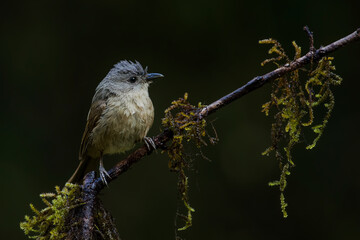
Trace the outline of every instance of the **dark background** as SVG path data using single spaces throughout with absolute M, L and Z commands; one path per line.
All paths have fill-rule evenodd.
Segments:
M 62 185 L 76 169 L 78 149 L 91 99 L 96 86 L 116 62 L 123 59 L 136 60 L 149 67 L 150 71 L 162 73 L 167 77 L 154 83 L 150 90 L 156 111 L 156 119 L 149 136 L 158 134 L 163 110 L 175 99 L 188 92 L 192 104 L 201 101 L 207 104 L 239 87 L 255 76 L 266 73 L 271 67 L 260 68 L 260 62 L 266 58 L 267 46 L 258 45 L 258 40 L 271 37 L 279 40 L 292 57 L 291 41 L 295 40 L 306 52 L 309 41 L 302 29 L 306 24 L 315 32 L 315 47 L 327 44 L 352 32 L 359 26 L 359 1 L 285 1 L 254 1 L 250 2 L 201 0 L 203 1 L 27 1 L 2 3 L 1 12 L 0 64 L 2 113 L 0 120 L 1 165 L 0 169 L 1 205 L 0 230 L 2 239 L 26 239 L 18 226 L 25 214 L 32 214 L 28 206 L 31 202 L 42 209 L 39 193 L 53 191 L 55 185 Z M 360 239 L 360 176 L 359 139 L 360 131 L 359 90 L 360 82 L 359 69 L 360 43 L 356 42 L 334 53 L 337 71 L 344 79 L 343 85 L 335 88 L 336 105 L 326 130 L 314 151 L 305 150 L 306 143 L 301 144 L 294 149 L 294 160 L 297 166 L 288 179 L 287 197 L 289 218 L 283 219 L 280 209 L 278 189 L 267 187 L 268 182 L 277 179 L 280 174 L 276 160 L 261 156 L 261 152 L 270 144 L 270 130 L 271 118 L 265 118 L 260 106 L 270 97 L 270 84 L 233 103 L 210 117 L 214 121 L 220 140 L 218 144 L 203 150 L 212 162 L 200 159 L 194 163 L 194 172 L 190 174 L 190 201 L 195 210 L 192 227 L 181 236 L 190 239 Z M 158 153 L 147 157 L 113 183 L 102 194 L 103 201 L 116 219 L 122 239 L 174 239 L 174 218 L 177 206 L 183 204 L 177 200 L 176 175 L 167 170 L 167 157 Z M 109 169 L 116 161 L 107 160 L 104 165 Z M 303 137 L 308 144 L 313 139 L 311 135 Z

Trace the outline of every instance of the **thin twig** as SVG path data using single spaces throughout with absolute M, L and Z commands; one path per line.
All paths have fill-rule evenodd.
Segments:
M 307 25 L 306 27 L 305 25 L 304 30 L 308 35 L 310 43 L 310 52 L 315 52 L 316 48 L 315 50 L 314 44 L 313 31 L 312 33 Z
M 314 46 L 314 41 L 313 32 L 311 32 L 308 26 L 306 26 L 303 28 L 305 32 L 306 32 L 309 38 L 309 45 L 310 43 L 309 51 L 313 53 L 317 50 L 316 49 Z M 310 61 L 310 68 L 312 71 L 313 67 L 313 62 L 314 64 L 313 57 Z M 311 99 L 311 94 L 310 97 Z

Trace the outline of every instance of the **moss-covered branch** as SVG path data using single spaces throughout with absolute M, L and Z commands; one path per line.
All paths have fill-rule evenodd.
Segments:
M 283 76 L 288 73 L 292 72 L 312 62 L 314 63 L 318 61 L 323 57 L 353 42 L 360 40 L 360 28 L 354 32 L 324 47 L 322 47 L 316 50 L 311 49 L 307 54 L 295 60 L 268 73 L 261 76 L 257 76 L 241 87 L 232 92 L 207 106 L 200 113 L 203 117 L 214 112 L 226 105 L 243 96 L 261 87 L 265 84 L 271 82 L 271 81 Z
M 261 76 L 257 76 L 241 87 L 229 94 L 215 101 L 209 105 L 204 107 L 199 113 L 199 117 L 204 117 L 227 105 L 245 95 L 276 79 L 300 68 L 311 62 L 317 62 L 323 57 L 353 42 L 360 40 L 360 28 L 345 37 L 315 51 L 310 51 L 305 55 L 289 63 Z M 108 183 L 116 179 L 120 175 L 131 167 L 131 165 L 135 163 L 147 155 L 151 154 L 153 150 L 144 145 L 131 154 L 125 159 L 121 161 L 108 171 L 110 175 L 111 179 L 108 180 Z M 161 148 L 170 140 L 172 139 L 173 134 L 171 130 L 166 130 L 155 137 L 154 140 L 156 147 Z M 99 191 L 105 187 L 104 183 L 102 181 L 99 177 L 94 183 L 94 190 Z
M 261 76 L 257 76 L 241 87 L 221 98 L 206 106 L 199 111 L 199 117 L 202 118 L 209 115 L 247 94 L 276 79 L 281 77 L 302 67 L 311 62 L 317 62 L 323 57 L 353 42 L 360 40 L 360 28 L 345 37 L 315 51 L 310 51 L 305 55 L 289 63 Z M 142 158 L 152 153 L 153 149 L 148 149 L 146 145 L 144 145 L 131 154 L 125 159 L 121 161 L 108 171 L 111 177 L 108 182 L 110 182 L 115 179 L 124 172 L 128 170 L 131 166 Z M 173 134 L 171 130 L 166 130 L 155 137 L 154 140 L 156 147 L 161 148 L 170 140 L 172 139 Z M 94 187 L 98 192 L 105 187 L 105 186 L 99 177 L 94 183 Z
M 182 151 L 182 139 L 195 140 L 197 144 L 201 144 L 206 123 L 205 118 L 219 109 L 247 94 L 276 79 L 280 79 L 290 73 L 297 74 L 298 70 L 307 64 L 317 63 L 325 56 L 350 43 L 360 40 L 360 28 L 354 32 L 339 40 L 316 50 L 313 46 L 312 32 L 306 29 L 310 39 L 310 51 L 301 57 L 300 48 L 294 43 L 296 54 L 294 61 L 288 61 L 283 65 L 279 64 L 277 69 L 261 76 L 257 76 L 241 87 L 205 107 L 200 104 L 196 107 L 187 103 L 186 96 L 172 104 L 167 113 L 179 106 L 177 117 L 166 115 L 163 124 L 167 129 L 152 139 L 158 149 L 166 149 L 171 159 L 169 166 L 179 174 L 179 182 L 181 189 L 182 199 L 188 211 L 188 215 L 185 221 L 185 228 L 191 225 L 191 212 L 194 210 L 190 207 L 187 195 L 187 178 L 184 173 L 183 168 L 187 162 L 181 157 Z M 95 178 L 94 171 L 85 176 L 82 188 L 80 200 L 69 201 L 73 196 L 68 197 L 66 187 L 61 192 L 58 188 L 56 194 L 42 195 L 44 202 L 47 206 L 46 215 L 32 207 L 36 218 L 27 217 L 21 226 L 25 233 L 35 232 L 35 236 L 51 236 L 45 232 L 54 231 L 62 239 L 70 236 L 74 239 L 118 239 L 118 233 L 113 229 L 114 224 L 110 215 L 102 206 L 97 197 L 98 193 L 106 186 L 100 178 Z M 297 123 L 290 121 L 294 115 L 286 115 L 287 111 L 295 104 L 288 107 L 281 114 L 274 117 L 278 120 L 273 127 L 280 128 L 280 123 L 285 117 L 290 123 L 286 129 L 293 137 L 287 148 L 288 161 L 283 164 L 281 177 L 279 181 L 270 184 L 275 185 L 280 185 L 282 210 L 286 216 L 286 205 L 283 191 L 286 185 L 286 177 L 292 164 L 290 150 L 299 135 Z M 315 96 L 311 95 L 311 87 L 318 84 L 316 74 L 322 71 L 315 71 L 313 79 L 308 81 L 305 90 L 310 97 L 302 103 L 308 108 L 309 118 L 302 125 L 311 125 L 313 120 L 312 107 L 322 102 L 325 98 L 329 99 L 327 107 L 331 112 L 332 106 L 332 95 L 326 87 L 320 95 Z M 108 184 L 126 171 L 134 164 L 153 152 L 145 145 L 135 151 L 108 171 L 110 178 Z M 60 224 L 66 228 L 57 229 L 57 223 L 51 220 L 58 213 L 68 216 Z M 325 116 L 323 123 L 313 129 L 320 136 L 323 128 L 327 122 L 328 116 Z M 267 41 L 275 44 L 271 51 L 277 53 L 282 59 L 280 47 L 269 38 Z M 64 205 L 58 206 L 55 199 L 51 203 L 45 199 L 49 197 L 54 197 Z M 173 144 L 167 147 L 166 143 L 175 138 Z M 270 63 L 279 60 L 279 58 L 265 60 Z M 275 140 L 281 132 L 273 131 Z M 276 94 L 272 94 L 273 103 L 276 102 Z M 271 103 L 264 107 L 267 113 Z M 302 111 L 294 117 L 301 118 Z M 72 207 L 80 204 L 80 207 L 74 208 Z M 48 218 L 52 221 L 44 223 Z M 44 224 L 39 228 L 38 223 Z M 324 59 L 326 66 L 330 66 Z M 289 89 L 290 96 L 293 89 Z M 53 239 L 45 237 L 40 239 Z M 318 136 L 313 143 L 316 143 Z M 75 221 L 75 225 L 70 224 Z

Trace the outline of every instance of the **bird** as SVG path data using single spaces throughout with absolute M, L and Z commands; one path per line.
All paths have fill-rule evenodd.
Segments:
M 112 68 L 96 88 L 87 117 L 87 120 L 80 146 L 79 157 L 80 162 L 75 172 L 67 182 L 70 183 L 81 184 L 84 177 L 88 172 L 95 170 L 97 165 L 99 166 L 99 174 L 103 182 L 107 185 L 107 178 L 111 178 L 104 167 L 103 160 L 103 156 L 121 153 L 132 149 L 137 142 L 144 141 L 149 149 L 151 147 L 156 148 L 152 139 L 146 135 L 153 123 L 154 117 L 154 107 L 149 95 L 148 89 L 153 80 L 165 76 L 159 73 L 148 73 L 148 67 L 144 68 L 138 61 L 133 61 L 123 60 L 115 64 Z

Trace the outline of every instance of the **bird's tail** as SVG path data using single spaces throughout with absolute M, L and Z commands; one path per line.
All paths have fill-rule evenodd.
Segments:
M 96 170 L 97 165 L 98 161 L 97 159 L 92 158 L 88 156 L 85 157 L 85 158 L 80 161 L 80 163 L 74 173 L 71 177 L 67 182 L 69 183 L 78 184 L 82 184 L 83 179 L 86 174 L 91 171 Z

